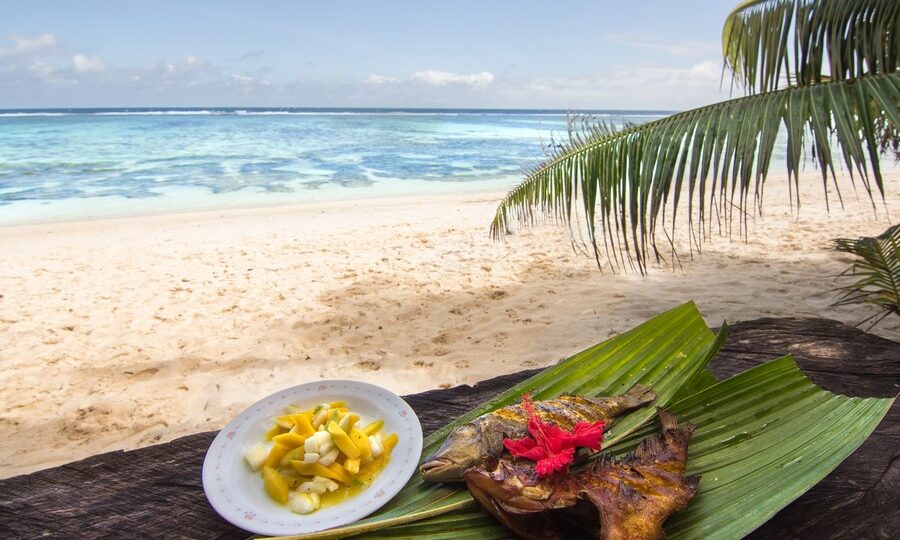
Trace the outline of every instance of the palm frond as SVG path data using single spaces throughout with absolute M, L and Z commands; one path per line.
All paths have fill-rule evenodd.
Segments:
M 565 393 L 588 395 L 620 393 L 638 382 L 651 386 L 657 393 L 656 405 L 666 407 L 681 420 L 699 426 L 689 446 L 688 474 L 702 474 L 700 492 L 687 509 L 666 522 L 666 533 L 672 538 L 738 538 L 748 534 L 827 475 L 865 440 L 895 402 L 891 399 L 843 397 L 820 389 L 804 376 L 790 356 L 771 361 L 718 383 L 705 367 L 724 343 L 728 331 L 724 324 L 717 337 L 711 332 L 692 302 L 659 315 L 629 331 L 590 348 L 542 372 L 471 411 L 425 439 L 424 456 L 436 449 L 455 427 L 480 415 L 519 400 L 522 392 L 531 391 L 537 400 Z M 395 499 L 371 516 L 350 525 L 313 533 L 280 538 L 284 540 L 320 540 L 340 538 L 505 539 L 512 536 L 499 522 L 481 513 L 463 485 L 425 484 L 416 474 Z M 617 456 L 633 449 L 641 439 L 658 429 L 653 408 L 648 405 L 624 417 L 603 437 L 606 450 Z
M 872 74 L 895 73 L 900 55 L 900 4 L 895 0 L 746 0 L 736 7 L 727 18 L 723 30 L 723 52 L 726 63 L 735 76 L 735 81 L 749 92 L 765 92 L 775 90 L 787 83 L 802 86 L 829 81 L 848 80 Z
M 695 392 L 667 408 L 681 420 L 699 426 L 691 441 L 686 474 L 701 474 L 700 492 L 685 510 L 670 518 L 665 525 L 666 538 L 712 540 L 741 538 L 751 532 L 819 481 L 862 444 L 892 406 L 894 399 L 858 398 L 836 395 L 817 387 L 800 371 L 792 357 L 787 356 L 761 365 Z M 361 536 L 367 539 L 512 539 L 510 532 L 476 507 L 467 507 L 410 524 L 386 529 Z M 649 423 L 607 449 L 615 455 L 622 455 L 658 429 L 656 424 Z
M 877 237 L 864 237 L 856 239 L 836 239 L 833 244 L 834 250 L 854 255 L 858 259 L 840 276 L 851 277 L 856 281 L 838 289 L 841 293 L 834 305 L 843 305 L 865 303 L 872 304 L 881 308 L 879 312 L 861 323 L 874 319 L 872 326 L 890 314 L 900 315 L 900 223 L 889 228 Z
M 682 386 L 688 384 L 699 389 L 698 381 L 707 380 L 706 365 L 724 343 L 728 328 L 724 324 L 717 336 L 707 327 L 695 305 L 691 302 L 663 313 L 629 331 L 583 351 L 517 385 L 467 413 L 427 437 L 424 442 L 423 457 L 437 450 L 449 433 L 457 427 L 485 413 L 519 401 L 523 392 L 529 392 L 537 399 L 545 399 L 565 393 L 585 395 L 619 395 L 637 383 L 652 387 L 657 394 L 656 405 L 665 406 L 679 398 Z M 428 519 L 476 505 L 464 485 L 427 483 L 416 473 L 396 497 L 374 514 L 353 524 L 318 532 L 282 538 L 296 540 L 322 540 L 345 537 Z M 613 444 L 655 417 L 653 407 L 645 406 L 623 417 L 603 436 L 607 444 Z
M 796 184 L 809 139 L 825 184 L 834 179 L 834 164 L 842 159 L 854 179 L 858 176 L 873 202 L 875 191 L 884 196 L 879 159 L 878 119 L 884 118 L 895 130 L 900 124 L 900 74 L 891 73 L 752 95 L 676 114 L 662 119 L 612 132 L 595 130 L 562 146 L 550 159 L 530 172 L 499 204 L 490 230 L 495 239 L 506 234 L 515 220 L 524 225 L 533 225 L 539 216 L 548 214 L 571 223 L 576 202 L 580 199 L 590 245 L 600 265 L 600 243 L 615 267 L 633 259 L 642 273 L 651 257 L 661 260 L 663 254 L 656 245 L 657 228 L 666 207 L 672 205 L 671 222 L 674 237 L 679 201 L 686 196 L 688 204 L 688 221 L 709 236 L 714 217 L 720 232 L 730 233 L 736 217 L 739 231 L 744 230 L 753 204 L 761 205 L 761 194 L 780 129 L 787 134 L 786 166 L 790 177 Z M 704 234 L 698 235 L 690 244 L 699 248 Z M 840 157 L 833 156 L 833 148 L 839 149 Z
M 900 127 L 892 125 L 885 118 L 879 118 L 876 122 L 876 136 L 880 143 L 880 152 L 884 155 L 893 155 L 895 160 L 900 161 Z

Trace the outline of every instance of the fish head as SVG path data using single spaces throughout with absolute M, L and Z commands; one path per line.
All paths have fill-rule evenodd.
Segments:
M 570 478 L 563 476 L 540 478 L 536 475 L 533 463 L 523 461 L 504 459 L 491 459 L 484 467 L 472 468 L 464 472 L 464 479 L 470 492 L 485 507 L 492 506 L 504 512 L 519 514 L 524 514 L 574 506 L 576 499 L 576 492 Z
M 480 439 L 481 433 L 478 425 L 466 424 L 453 431 L 437 451 L 426 459 L 419 469 L 424 480 L 434 482 L 442 482 L 461 481 L 466 470 L 478 464 L 485 456 Z
M 464 477 L 469 491 L 477 503 L 487 512 L 496 518 L 519 537 L 535 540 L 560 540 L 574 537 L 572 527 L 566 527 L 559 514 L 545 511 L 550 509 L 570 512 L 578 502 L 571 482 L 564 477 L 538 479 L 534 470 L 534 464 L 507 458 L 489 458 L 484 465 L 466 470 Z M 578 539 L 585 536 L 578 534 Z

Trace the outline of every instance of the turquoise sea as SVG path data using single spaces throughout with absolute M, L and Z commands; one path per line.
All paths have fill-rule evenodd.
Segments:
M 552 139 L 566 138 L 566 110 L 467 110 L 198 108 L 194 109 L 98 109 L 0 110 L 0 225 L 222 208 L 395 196 L 506 190 L 521 180 L 523 172 L 543 158 Z M 615 122 L 642 122 L 668 114 L 662 111 L 588 111 L 594 118 Z

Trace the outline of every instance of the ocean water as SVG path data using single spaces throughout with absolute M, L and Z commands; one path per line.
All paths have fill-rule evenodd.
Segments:
M 526 169 L 541 161 L 552 138 L 566 138 L 566 111 L 503 110 L 271 109 L 186 109 L 0 110 L 0 225 L 210 209 L 438 193 L 458 193 L 505 190 L 517 185 Z M 645 121 L 668 114 L 661 111 L 590 111 L 594 117 L 616 123 Z

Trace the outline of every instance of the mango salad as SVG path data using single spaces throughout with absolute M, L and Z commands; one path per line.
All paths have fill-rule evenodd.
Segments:
M 349 410 L 344 402 L 330 402 L 306 410 L 294 405 L 287 407 L 285 415 L 276 417 L 273 426 L 265 435 L 265 439 L 246 450 L 244 457 L 251 470 L 262 474 L 264 490 L 271 499 L 297 513 L 308 514 L 321 508 L 339 503 L 357 494 L 368 486 L 387 463 L 398 440 L 396 432 L 386 436 L 382 435 L 383 420 L 376 420 L 362 426 L 358 415 Z

